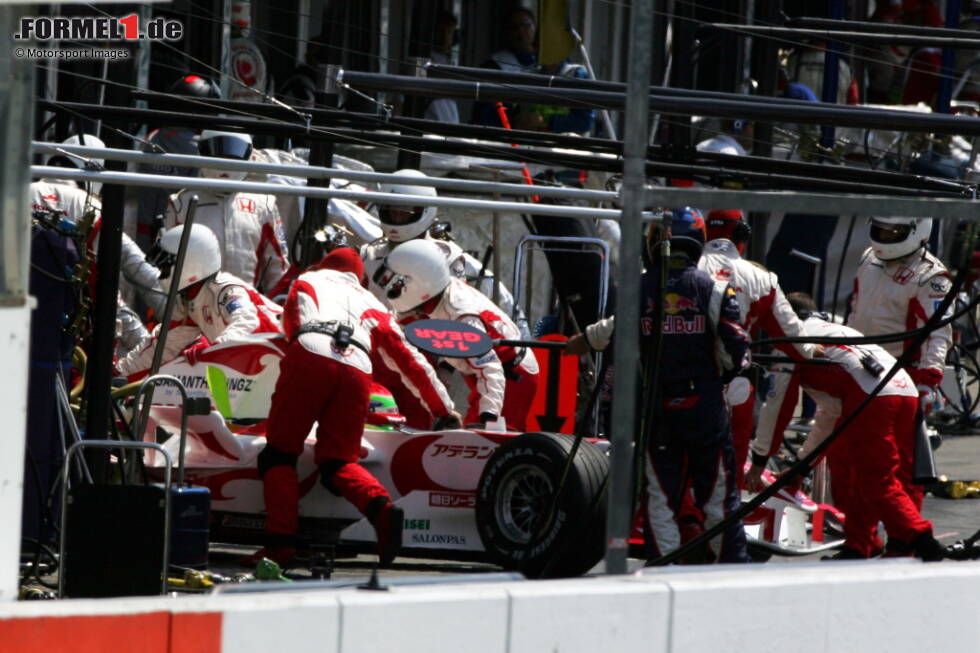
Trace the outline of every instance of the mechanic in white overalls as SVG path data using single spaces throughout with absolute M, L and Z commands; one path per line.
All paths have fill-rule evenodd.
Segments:
M 183 353 L 189 364 L 196 365 L 203 349 L 222 342 L 253 339 L 278 339 L 283 336 L 280 324 L 281 308 L 257 292 L 254 287 L 229 273 L 221 272 L 221 251 L 216 236 L 204 225 L 193 224 L 179 281 L 169 276 L 176 257 L 184 226 L 175 227 L 163 233 L 159 242 L 160 254 L 154 259 L 161 271 L 161 284 L 166 287 L 171 283 L 178 283 L 179 299 L 171 318 L 162 361 L 166 362 Z M 151 335 L 147 335 L 117 366 L 118 371 L 132 381 L 143 377 L 150 368 L 160 333 L 159 324 Z
M 491 338 L 515 340 L 522 338 L 518 328 L 505 312 L 482 293 L 451 274 L 448 263 L 437 243 L 427 240 L 414 240 L 400 246 L 386 257 L 378 279 L 403 323 L 417 319 L 440 319 L 457 320 L 487 333 Z M 480 422 L 485 424 L 503 416 L 507 426 L 524 431 L 526 419 L 537 389 L 539 368 L 532 349 L 524 347 L 497 346 L 483 356 L 475 359 L 451 358 L 446 361 L 463 375 L 470 389 L 467 423 Z
M 385 257 L 404 243 L 423 238 L 437 245 L 446 259 L 452 275 L 469 282 L 479 281 L 479 290 L 489 297 L 493 291 L 493 276 L 489 270 L 483 270 L 480 262 L 465 252 L 453 241 L 433 237 L 430 229 L 436 221 L 437 208 L 412 205 L 400 206 L 379 206 L 377 210 L 383 237 L 362 247 L 361 252 L 371 292 L 386 306 L 392 306 L 385 290 L 377 281 L 377 274 Z M 428 428 L 431 420 L 429 415 L 406 389 L 401 378 L 382 369 L 375 372 L 375 380 L 392 392 L 408 425 L 417 428 Z M 395 183 L 381 184 L 380 192 L 429 197 L 437 197 L 437 191 L 430 186 Z M 509 316 L 513 315 L 514 307 L 513 297 L 505 285 L 499 284 L 500 308 Z M 426 179 L 426 174 L 412 168 L 395 171 L 395 175 Z M 521 338 L 528 338 L 527 321 L 518 309 L 516 321 L 521 331 Z

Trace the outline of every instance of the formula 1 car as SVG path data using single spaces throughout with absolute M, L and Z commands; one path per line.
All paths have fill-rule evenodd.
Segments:
M 364 428 L 360 462 L 382 482 L 406 515 L 402 556 L 489 561 L 534 577 L 576 576 L 590 570 L 603 556 L 606 512 L 604 493 L 608 464 L 602 445 L 583 439 L 565 478 L 559 501 L 552 512 L 552 497 L 559 484 L 575 437 L 564 434 L 501 432 L 478 428 L 424 432 L 405 427 L 389 394 L 378 385 L 372 397 L 369 424 Z M 185 456 L 186 482 L 210 488 L 213 541 L 259 543 L 264 525 L 263 486 L 256 469 L 256 457 L 265 444 L 265 421 L 282 354 L 274 342 L 258 342 L 218 344 L 200 353 L 200 363 L 191 367 L 181 356 L 159 370 L 180 380 L 190 396 L 211 396 L 210 389 L 220 382 L 228 395 L 214 403 L 227 403 L 224 416 L 216 409 L 205 415 L 189 415 Z M 349 503 L 334 495 L 318 482 L 318 469 L 313 460 L 313 433 L 299 459 L 301 538 L 373 551 L 374 529 Z M 151 411 L 144 438 L 155 440 L 158 428 L 179 434 L 182 409 L 175 386 L 161 385 L 154 389 Z M 145 461 L 151 473 L 164 464 L 161 456 L 150 452 Z M 170 437 L 163 445 L 178 460 L 179 437 Z
M 604 549 L 608 441 L 584 438 L 569 470 L 559 502 L 543 526 L 572 447 L 573 435 L 540 432 L 522 433 L 475 428 L 441 431 L 422 431 L 408 428 L 388 392 L 376 385 L 362 441 L 360 463 L 373 473 L 406 512 L 403 556 L 486 561 L 533 576 L 575 576 L 588 571 L 601 559 Z M 226 404 L 206 415 L 189 415 L 185 461 L 187 482 L 211 489 L 212 540 L 247 544 L 260 543 L 265 522 L 262 486 L 254 461 L 265 444 L 265 423 L 283 352 L 273 341 L 219 344 L 199 353 L 199 364 L 190 366 L 181 356 L 159 370 L 180 380 L 190 396 L 210 397 L 214 405 Z M 835 536 L 844 517 L 830 506 L 816 504 L 801 492 L 782 491 L 744 520 L 751 550 L 756 560 L 775 555 L 803 556 L 840 545 Z M 373 550 L 374 528 L 350 505 L 321 486 L 313 459 L 314 436 L 311 432 L 299 461 L 301 538 L 364 551 Z M 179 394 L 174 386 L 156 386 L 144 438 L 155 441 L 159 428 L 170 434 L 179 434 L 182 410 Z M 637 518 L 629 547 L 636 556 L 643 556 L 643 531 Z M 159 473 L 163 458 L 150 451 L 146 460 L 149 470 Z M 178 461 L 179 437 L 170 437 L 164 443 L 174 461 Z

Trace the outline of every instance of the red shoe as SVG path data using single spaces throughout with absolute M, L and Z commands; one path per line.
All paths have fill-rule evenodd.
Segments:
M 250 555 L 239 558 L 238 562 L 241 566 L 250 567 L 255 567 L 263 558 L 267 558 L 275 562 L 282 568 L 287 568 L 296 556 L 296 548 L 292 546 L 272 546 L 268 547 L 264 547 Z
M 377 534 L 379 562 L 380 565 L 387 566 L 395 559 L 402 546 L 402 536 L 404 520 L 404 513 L 403 509 L 388 502 L 379 512 L 373 523 Z

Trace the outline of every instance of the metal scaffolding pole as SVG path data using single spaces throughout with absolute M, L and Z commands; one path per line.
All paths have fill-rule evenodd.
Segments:
M 978 41 L 976 35 L 971 38 L 929 36 L 906 33 L 878 33 L 836 30 L 828 30 L 721 23 L 705 23 L 701 29 L 728 30 L 752 35 L 758 38 L 767 38 L 781 40 L 798 40 L 802 38 L 825 40 L 837 40 L 855 43 L 865 43 L 885 45 L 905 45 L 927 47 L 978 49 Z
M 308 165 L 269 164 L 195 155 L 161 154 L 109 148 L 99 148 L 33 141 L 32 146 L 35 152 L 49 154 L 61 154 L 68 152 L 84 156 L 141 163 L 151 163 L 177 166 L 293 176 L 310 179 L 326 179 L 337 178 L 351 181 L 372 182 L 427 186 L 462 192 L 485 193 L 499 193 L 508 195 L 527 196 L 534 195 L 586 201 L 611 201 L 618 197 L 617 193 L 610 191 L 598 191 L 565 187 L 529 186 L 524 182 L 516 183 L 492 182 L 436 177 L 419 178 L 383 173 L 358 171 Z
M 409 200 L 413 205 L 426 206 L 472 208 L 503 212 L 526 213 L 529 206 L 526 202 L 500 202 L 472 199 L 422 196 L 306 186 L 299 186 L 262 182 L 215 180 L 211 179 L 121 172 L 98 172 L 49 166 L 31 166 L 31 176 L 88 181 L 100 181 L 107 185 L 112 184 L 151 187 L 179 187 L 183 189 L 238 192 L 250 192 L 274 195 L 287 195 L 318 198 L 333 198 L 387 205 L 404 206 Z M 534 214 L 583 219 L 608 219 L 619 220 L 621 212 L 617 209 L 610 209 L 540 204 L 534 206 Z
M 677 115 L 697 114 L 704 116 L 819 124 L 900 131 L 933 132 L 980 135 L 980 118 L 939 114 L 922 114 L 896 110 L 856 108 L 820 103 L 786 106 L 775 103 L 768 104 L 747 100 L 745 95 L 739 100 L 694 98 L 651 93 L 648 99 L 648 110 Z M 341 71 L 342 80 L 354 87 L 371 91 L 383 90 L 409 92 L 432 97 L 453 97 L 472 100 L 495 100 L 515 102 L 536 102 L 546 97 L 549 104 L 574 107 L 603 108 L 621 110 L 627 105 L 624 93 L 569 88 L 559 89 L 545 87 L 420 78 L 351 71 Z
M 893 196 L 809 193 L 790 191 L 738 191 L 702 188 L 657 188 L 648 190 L 645 202 L 666 206 L 696 206 L 703 210 L 737 207 L 749 211 L 769 211 L 828 216 L 855 214 L 946 218 L 970 220 L 977 220 L 980 212 L 980 202 L 969 199 L 941 198 L 913 198 Z
M 616 327 L 614 339 L 614 383 L 616 390 L 613 399 L 608 501 L 607 535 L 605 564 L 607 573 L 622 574 L 627 572 L 628 539 L 633 517 L 632 466 L 633 446 L 636 424 L 636 403 L 638 364 L 636 349 L 639 339 L 639 326 L 642 224 L 641 217 L 645 199 L 645 163 L 650 97 L 648 93 L 652 50 L 653 16 L 652 0 L 637 0 L 632 5 L 631 20 L 629 81 L 625 116 L 623 180 L 622 190 L 623 204 L 622 235 L 620 249 Z
M 92 118 L 99 117 L 129 121 L 149 121 L 167 125 L 207 126 L 212 129 L 247 130 L 254 134 L 275 134 L 359 144 L 369 141 L 380 147 L 412 147 L 427 152 L 488 157 L 494 159 L 520 161 L 533 157 L 533 162 L 576 169 L 621 172 L 620 142 L 613 143 L 604 139 L 577 139 L 580 146 L 572 150 L 531 149 L 444 139 L 424 138 L 386 132 L 368 132 L 337 128 L 311 130 L 306 126 L 276 120 L 204 115 L 167 111 L 144 110 L 122 107 L 104 107 L 88 104 L 38 101 L 40 106 L 80 113 Z M 712 175 L 711 184 L 730 179 L 742 183 L 753 180 L 801 190 L 813 189 L 815 181 L 823 181 L 825 190 L 830 190 L 829 179 L 845 182 L 833 189 L 843 192 L 861 192 L 860 185 L 879 184 L 892 187 L 892 192 L 962 193 L 968 186 L 960 182 L 875 170 L 768 159 L 763 157 L 739 157 L 715 153 L 691 152 L 692 164 L 665 162 L 663 149 L 655 146 L 648 149 L 648 176 L 669 176 Z M 757 138 L 764 124 L 756 124 Z M 947 119 L 964 120 L 960 117 L 940 116 Z M 470 126 L 453 125 L 455 129 L 466 129 Z M 487 128 L 476 128 L 482 135 Z M 789 175 L 800 177 L 793 181 Z M 872 128 L 885 128 L 879 124 Z
M 808 17 L 789 18 L 785 27 L 830 30 L 837 30 L 857 32 L 867 32 L 879 34 L 895 34 L 938 37 L 955 37 L 977 41 L 980 48 L 980 33 L 969 30 L 939 28 L 881 22 L 842 20 Z

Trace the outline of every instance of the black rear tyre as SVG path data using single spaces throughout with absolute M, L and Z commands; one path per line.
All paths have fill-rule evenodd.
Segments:
M 593 567 L 603 556 L 606 514 L 604 491 L 608 470 L 608 458 L 596 446 L 583 440 L 569 470 L 560 499 L 547 525 L 539 523 L 547 516 L 574 439 L 569 435 L 548 433 L 526 433 L 507 441 L 496 450 L 484 469 L 478 486 L 476 508 L 477 527 L 486 550 L 493 561 L 507 569 L 520 571 L 529 577 L 565 577 L 581 575 Z M 531 544 L 532 531 L 536 536 Z

